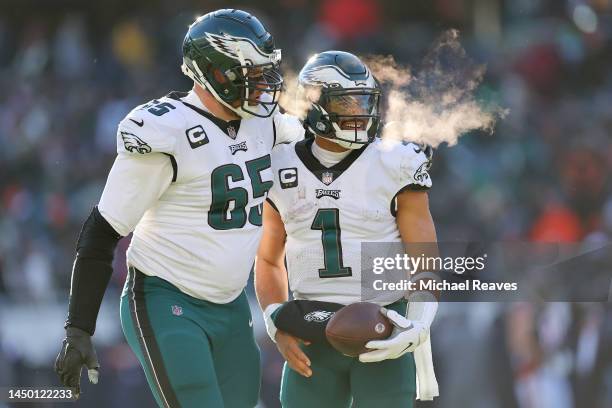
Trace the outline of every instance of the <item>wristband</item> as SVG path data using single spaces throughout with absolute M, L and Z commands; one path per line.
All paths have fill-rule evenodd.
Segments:
M 263 312 L 264 316 L 264 320 L 267 332 L 272 341 L 276 343 L 275 337 L 276 335 L 277 329 L 273 320 L 272 316 L 282 305 L 282 303 L 274 303 L 267 306 Z

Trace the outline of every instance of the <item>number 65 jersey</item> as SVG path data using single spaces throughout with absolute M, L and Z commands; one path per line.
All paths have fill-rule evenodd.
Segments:
M 428 172 L 431 157 L 417 145 L 412 143 L 395 145 L 389 151 L 380 139 L 358 150 L 354 150 L 340 162 L 329 168 L 324 167 L 312 154 L 311 147 L 314 139 L 310 138 L 298 142 L 275 147 L 272 154 L 272 168 L 274 175 L 274 184 L 269 192 L 268 201 L 279 213 L 287 234 L 285 246 L 289 283 L 295 299 L 317 300 L 346 304 L 361 301 L 361 242 L 402 242 L 395 219 L 397 194 L 407 189 L 426 190 L 432 186 Z M 384 302 L 390 303 L 397 299 Z
M 187 94 L 174 93 L 136 108 L 120 122 L 117 134 L 118 155 L 111 170 L 98 207 L 101 214 L 117 232 L 124 236 L 135 231 L 127 255 L 128 263 L 148 275 L 157 276 L 169 282 L 188 295 L 217 303 L 227 303 L 236 298 L 245 287 L 255 256 L 260 236 L 262 203 L 271 184 L 270 154 L 274 143 L 290 141 L 303 135 L 303 129 L 297 118 L 280 114 L 267 118 L 254 118 L 226 122 L 218 119 L 205 110 L 194 91 Z

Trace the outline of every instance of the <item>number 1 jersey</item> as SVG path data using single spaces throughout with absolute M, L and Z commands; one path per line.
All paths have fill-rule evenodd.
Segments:
M 426 190 L 432 186 L 429 174 L 430 156 L 414 143 L 400 144 L 387 148 L 380 139 L 358 150 L 354 150 L 340 162 L 329 168 L 324 167 L 311 153 L 313 138 L 300 141 L 275 147 L 272 154 L 272 170 L 274 174 L 274 185 L 269 192 L 268 201 L 279 213 L 284 224 L 287 236 L 285 247 L 289 282 L 294 298 L 347 304 L 361 301 L 361 242 L 400 242 L 401 238 L 396 223 L 396 196 L 405 189 Z M 381 303 L 388 304 L 397 299 L 383 299 Z

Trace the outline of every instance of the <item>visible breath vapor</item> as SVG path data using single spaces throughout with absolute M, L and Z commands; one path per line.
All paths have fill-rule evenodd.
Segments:
M 383 87 L 383 115 L 386 125 L 382 132 L 382 139 L 389 142 L 398 141 L 412 141 L 426 144 L 436 147 L 445 142 L 450 146 L 456 144 L 460 136 L 472 130 L 483 130 L 491 133 L 497 120 L 504 117 L 509 111 L 476 100 L 474 93 L 484 76 L 486 67 L 472 63 L 459 41 L 459 34 L 457 30 L 449 30 L 442 35 L 425 58 L 422 65 L 416 75 L 412 75 L 410 68 L 401 66 L 395 62 L 392 56 L 366 56 L 364 60 Z
M 300 89 L 298 82 L 298 75 L 296 72 L 289 70 L 283 70 L 283 90 L 279 99 L 279 105 L 289 113 L 303 120 L 306 116 L 311 104 L 309 100 L 318 100 L 320 95 L 320 90 L 316 88 L 309 89 L 308 99 L 303 93 L 305 91 Z
M 409 67 L 400 66 L 391 55 L 385 56 L 367 56 L 362 59 L 368 67 L 374 74 L 378 81 L 384 83 L 390 83 L 397 87 L 408 85 L 412 78 Z

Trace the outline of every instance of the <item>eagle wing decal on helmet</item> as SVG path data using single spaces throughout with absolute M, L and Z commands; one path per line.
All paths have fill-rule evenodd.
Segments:
M 236 47 L 236 38 L 230 36 L 224 35 L 223 36 L 210 33 L 205 33 L 206 37 L 215 50 L 231 58 L 239 59 Z
M 259 64 L 272 63 L 276 64 L 280 62 L 280 50 L 275 50 L 270 54 L 262 52 L 252 41 L 247 38 L 238 37 L 226 35 L 219 35 L 212 33 L 205 33 L 205 35 L 212 47 L 217 51 L 231 58 L 239 60 L 250 60 L 251 63 L 256 65 Z M 239 51 L 241 51 L 241 56 Z

